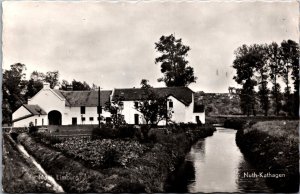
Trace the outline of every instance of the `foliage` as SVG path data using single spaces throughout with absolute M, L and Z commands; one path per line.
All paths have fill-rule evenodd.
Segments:
M 90 86 L 84 81 L 85 82 L 76 81 L 75 78 L 72 82 L 72 87 L 73 91 L 78 91 L 87 90 L 91 90 Z
M 121 96 L 115 96 L 113 100 L 112 98 L 112 101 L 106 102 L 105 105 L 104 110 L 105 110 L 111 113 L 111 118 L 113 123 L 115 127 L 126 124 L 124 117 L 124 115 L 122 115 L 122 111 L 124 107 L 123 100 L 125 99 Z
M 89 166 L 96 169 L 107 168 L 117 165 L 126 166 L 131 159 L 136 158 L 140 155 L 145 152 L 147 148 L 143 145 L 134 140 L 126 141 L 122 140 L 104 139 L 90 140 L 92 139 L 84 139 L 77 137 L 72 137 L 67 139 L 61 143 L 53 144 L 51 146 L 57 149 L 65 154 L 83 162 Z
M 5 123 L 11 123 L 12 115 L 13 112 L 17 110 L 25 101 L 24 95 L 26 91 L 26 88 L 27 82 L 25 79 L 25 74 L 24 72 L 26 68 L 24 64 L 18 63 L 17 63 L 10 66 L 10 70 L 5 70 L 3 74 L 2 85 L 3 100 L 2 104 L 3 114 L 3 118 L 2 122 Z
M 270 70 L 270 80 L 273 86 L 272 87 L 271 92 L 274 104 L 273 105 L 275 108 L 275 114 L 278 116 L 282 106 L 281 103 L 281 97 L 280 86 L 278 83 L 278 76 L 279 76 L 281 71 L 281 67 L 280 62 L 281 64 L 281 59 L 280 52 L 281 54 L 281 49 L 276 42 L 272 42 L 268 47 L 267 51 L 268 53 L 268 58 L 269 58 L 268 62 Z
M 196 82 L 197 77 L 194 76 L 194 69 L 188 65 L 188 61 L 184 58 L 186 58 L 188 54 L 187 54 L 191 47 L 183 45 L 181 39 L 176 39 L 174 35 L 172 34 L 168 36 L 161 36 L 159 42 L 155 43 L 155 48 L 162 56 L 155 58 L 155 63 L 161 63 L 161 71 L 164 75 L 164 77 L 158 79 L 159 82 L 164 81 L 167 87 L 178 86 L 187 86 L 191 83 Z
M 34 126 L 33 122 L 30 122 L 29 125 L 29 133 L 32 134 L 38 132 L 38 127 Z
M 254 47 L 250 47 L 246 45 L 242 45 L 244 46 L 238 48 L 235 52 L 236 57 L 233 63 L 234 63 L 233 68 L 235 68 L 237 72 L 236 77 L 235 75 L 233 79 L 239 84 L 242 84 L 242 88 L 240 96 L 241 103 L 241 109 L 243 113 L 248 115 L 248 116 L 254 111 L 255 103 L 255 99 L 254 95 L 255 93 L 254 88 L 257 84 L 257 83 L 254 78 L 255 68 L 256 70 L 257 64 L 257 60 L 260 60 L 258 56 L 257 55 L 256 50 Z
M 143 117 L 147 124 L 157 125 L 157 123 L 164 119 L 168 120 L 171 118 L 172 114 L 171 115 L 171 110 L 167 108 L 167 104 L 168 100 L 165 96 L 160 96 L 153 91 L 151 86 L 148 84 L 148 80 L 142 80 L 141 83 L 144 94 L 141 100 L 135 103 L 135 109 L 140 112 L 143 116 Z
M 242 85 L 242 90 L 240 96 L 240 103 L 243 113 L 249 116 L 252 112 L 255 116 L 256 98 L 258 97 L 261 107 L 264 111 L 265 116 L 267 116 L 270 106 L 269 93 L 271 96 L 276 115 L 279 115 L 281 108 L 291 116 L 294 115 L 298 115 L 298 108 L 293 107 L 299 107 L 299 101 L 298 97 L 299 89 L 299 45 L 292 40 L 282 41 L 280 46 L 274 42 L 269 45 L 262 45 L 254 44 L 249 46 L 245 45 L 238 48 L 235 52 L 236 57 L 233 66 L 236 70 L 236 75 L 234 79 L 237 83 Z M 286 86 L 284 90 L 284 95 L 281 94 L 280 87 L 280 79 L 282 79 Z M 291 93 L 290 80 L 293 80 L 294 88 L 294 94 Z M 268 87 L 268 80 L 270 80 L 272 84 L 271 93 Z M 257 84 L 259 85 L 257 95 L 254 89 Z M 283 96 L 284 103 L 281 102 Z
M 59 72 L 57 71 L 48 71 L 45 76 L 44 79 L 44 81 L 50 83 L 50 88 L 52 88 L 52 90 L 55 86 L 59 85 L 59 79 L 58 81 L 59 76 Z
M 264 170 L 265 169 L 267 173 L 276 174 L 280 173 L 285 175 L 284 179 L 270 178 L 266 180 L 267 185 L 271 186 L 274 190 L 274 192 L 289 193 L 297 192 L 299 189 L 299 148 L 298 150 L 299 134 L 298 130 L 299 126 L 299 120 L 292 121 L 284 120 L 282 121 L 271 121 L 259 122 L 243 130 L 238 130 L 236 137 L 236 142 L 240 149 L 247 158 L 256 168 Z

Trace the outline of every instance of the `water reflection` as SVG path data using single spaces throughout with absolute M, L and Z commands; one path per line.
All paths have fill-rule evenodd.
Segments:
M 173 180 L 172 188 L 169 188 L 168 192 L 271 192 L 271 190 L 265 185 L 264 180 L 252 179 L 254 178 L 247 179 L 240 176 L 243 172 L 249 170 L 253 171 L 255 170 L 245 159 L 239 149 L 236 145 L 235 140 L 236 130 L 228 129 L 218 127 L 214 135 L 198 141 L 191 149 L 187 155 L 184 163 L 173 177 L 172 182 Z
M 245 160 L 240 160 L 239 166 L 238 169 L 239 170 L 238 175 L 237 184 L 238 182 L 238 189 L 239 191 L 248 192 L 274 192 L 270 188 L 266 186 L 266 179 L 264 178 L 256 177 L 252 177 L 250 178 L 246 176 L 246 172 L 248 174 L 254 173 L 259 174 L 260 170 L 259 170 L 255 168 L 249 163 L 244 159 Z

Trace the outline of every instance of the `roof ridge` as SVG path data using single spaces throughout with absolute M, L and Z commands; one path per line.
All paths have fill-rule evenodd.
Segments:
M 191 90 L 189 87 L 185 86 L 174 86 L 170 87 L 152 87 L 150 88 L 157 89 L 162 89 L 177 88 L 187 88 Z M 143 88 L 116 88 L 114 89 L 118 90 L 133 89 L 145 89 Z
M 56 91 L 65 92 L 99 92 L 97 90 L 80 90 L 72 91 L 74 90 L 70 91 L 62 90 L 58 90 Z M 110 92 L 113 90 L 102 90 L 100 92 Z

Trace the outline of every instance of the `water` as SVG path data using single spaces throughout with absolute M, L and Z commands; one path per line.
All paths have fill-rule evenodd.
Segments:
M 217 130 L 213 136 L 200 140 L 192 147 L 183 164 L 173 176 L 171 187 L 166 190 L 176 192 L 272 192 L 272 190 L 266 186 L 264 178 L 248 178 L 244 177 L 244 172 L 260 172 L 249 164 L 240 151 L 235 142 L 236 130 L 222 128 L 217 126 Z
M 36 162 L 36 160 L 31 156 L 30 156 L 23 146 L 21 144 L 17 144 L 17 146 L 22 153 L 31 160 L 31 161 L 38 169 L 42 173 L 44 177 L 46 177 L 49 182 L 51 182 L 54 187 L 55 192 L 60 193 L 64 192 L 63 188 L 57 183 L 53 177 L 47 174 L 38 162 Z

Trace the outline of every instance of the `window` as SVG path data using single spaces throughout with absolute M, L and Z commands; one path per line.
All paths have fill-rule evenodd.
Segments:
M 169 108 L 173 108 L 173 102 L 171 101 L 169 101 Z
M 44 126 L 44 119 L 42 119 L 42 126 Z
M 35 126 L 37 126 L 37 119 L 35 119 Z
M 81 109 L 80 110 L 81 114 L 85 114 L 85 106 L 81 106 Z
M 89 120 L 92 121 L 95 119 L 92 117 L 90 117 Z
M 85 117 L 81 117 L 81 120 L 84 121 L 85 121 Z
M 97 106 L 97 114 L 101 114 L 102 112 L 102 106 Z

